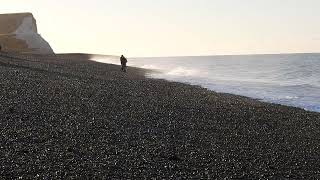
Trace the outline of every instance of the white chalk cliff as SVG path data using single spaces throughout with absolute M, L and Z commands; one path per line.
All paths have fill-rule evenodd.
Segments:
M 36 21 L 31 13 L 19 13 L 15 14 L 0 14 L 0 43 L 3 51 L 8 51 L 24 53 L 47 54 L 52 54 L 54 53 L 48 42 L 47 42 L 38 34 Z

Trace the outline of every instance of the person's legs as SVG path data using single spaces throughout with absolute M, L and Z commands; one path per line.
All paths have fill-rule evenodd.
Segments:
M 123 67 L 124 67 L 124 72 L 128 71 L 127 70 L 127 67 L 125 63 Z
M 126 64 L 121 64 L 121 71 L 126 72 Z
M 125 64 L 121 63 L 121 71 L 124 71 L 124 65 Z

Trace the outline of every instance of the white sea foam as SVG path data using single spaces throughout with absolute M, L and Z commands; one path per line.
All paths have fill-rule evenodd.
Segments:
M 120 62 L 118 57 L 114 56 L 110 56 L 96 55 L 91 55 L 90 60 L 103 63 L 112 64 L 119 64 L 119 62 Z
M 129 58 L 128 65 L 137 67 L 157 70 L 158 73 L 148 74 L 148 77 L 166 79 L 172 81 L 176 81 L 183 82 L 195 85 L 200 85 L 211 90 L 241 95 L 259 99 L 264 101 L 299 107 L 309 110 L 320 112 L 320 54 L 289 54 L 285 55 L 263 55 L 241 56 L 217 56 L 195 57 L 179 57 L 157 58 Z M 97 61 L 106 63 L 119 64 L 119 57 L 100 58 L 92 58 Z
M 178 76 L 195 76 L 199 75 L 199 72 L 198 71 L 194 69 L 190 69 L 182 67 L 177 67 L 173 69 L 166 73 L 169 75 Z

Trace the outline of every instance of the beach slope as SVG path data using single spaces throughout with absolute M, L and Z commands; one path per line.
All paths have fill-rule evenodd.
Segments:
M 129 67 L 127 73 L 122 73 L 119 66 L 88 61 L 88 55 L 83 54 L 45 55 L 25 55 L 0 53 L 0 178 L 43 178 L 48 179 L 85 178 L 147 179 L 154 178 L 175 179 L 179 178 L 186 179 L 198 178 L 211 179 L 268 179 L 272 178 L 315 179 L 320 178 L 319 168 L 320 132 L 320 114 L 306 111 L 296 108 L 260 102 L 253 99 L 227 94 L 212 92 L 200 87 L 161 80 L 144 78 L 145 70 Z

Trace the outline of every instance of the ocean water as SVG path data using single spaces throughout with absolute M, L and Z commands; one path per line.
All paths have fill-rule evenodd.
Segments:
M 129 58 L 128 65 L 156 70 L 156 72 L 146 75 L 152 78 L 159 78 L 174 81 L 182 82 L 194 85 L 199 85 L 214 91 L 228 93 L 250 97 L 269 102 L 303 108 L 310 111 L 320 112 L 320 54 L 281 54 L 279 55 L 248 55 L 226 56 L 212 56 L 190 57 L 168 57 L 146 58 Z M 114 58 L 104 59 L 100 57 L 97 61 L 109 63 L 119 64 L 119 60 Z

